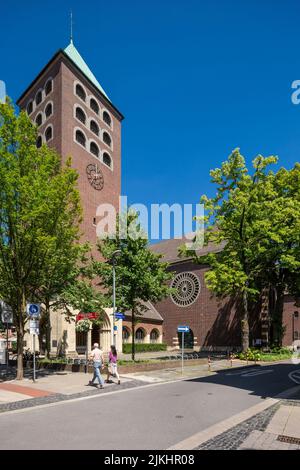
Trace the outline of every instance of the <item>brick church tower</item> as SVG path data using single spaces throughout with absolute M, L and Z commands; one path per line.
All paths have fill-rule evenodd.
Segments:
M 23 93 L 17 102 L 21 109 L 25 109 L 32 120 L 38 127 L 38 135 L 37 146 L 45 143 L 55 148 L 65 162 L 68 156 L 72 156 L 72 165 L 79 173 L 78 187 L 80 192 L 83 215 L 82 231 L 84 232 L 84 239 L 95 245 L 97 239 L 96 234 L 96 211 L 99 204 L 104 203 L 112 204 L 118 212 L 119 198 L 121 187 L 121 124 L 123 116 L 112 103 L 95 77 L 71 41 L 68 47 L 57 52 Z

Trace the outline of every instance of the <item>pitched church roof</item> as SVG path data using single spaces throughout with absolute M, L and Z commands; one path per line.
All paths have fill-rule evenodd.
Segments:
M 184 237 L 179 239 L 172 239 L 164 240 L 160 242 L 150 245 L 150 250 L 157 254 L 163 255 L 162 261 L 170 263 L 179 263 L 186 262 L 189 258 L 181 258 L 179 255 L 179 248 L 186 242 L 190 242 L 192 241 L 191 237 L 188 238 Z M 221 251 L 225 247 L 225 242 L 220 243 L 220 245 L 217 245 L 209 241 L 208 245 L 202 247 L 196 250 L 197 255 L 200 256 L 206 255 L 210 253 L 216 253 Z
M 74 45 L 72 39 L 70 43 L 63 51 L 71 60 L 81 71 L 85 76 L 85 77 L 89 79 L 98 90 L 109 100 L 108 96 L 107 95 L 86 63 Z

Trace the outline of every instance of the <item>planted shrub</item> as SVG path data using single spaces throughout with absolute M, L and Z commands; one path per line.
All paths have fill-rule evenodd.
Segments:
M 145 352 L 162 351 L 166 351 L 167 349 L 167 344 L 165 343 L 152 343 L 148 344 L 138 343 L 136 344 L 135 345 L 135 352 Z M 132 352 L 132 345 L 129 343 L 124 343 L 123 346 L 123 353 L 128 354 Z

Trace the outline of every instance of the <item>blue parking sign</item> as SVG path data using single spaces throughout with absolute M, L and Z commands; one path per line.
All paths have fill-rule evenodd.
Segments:
M 33 304 L 27 304 L 27 315 L 31 318 L 39 318 L 40 316 L 40 304 L 36 304 L 32 303 Z

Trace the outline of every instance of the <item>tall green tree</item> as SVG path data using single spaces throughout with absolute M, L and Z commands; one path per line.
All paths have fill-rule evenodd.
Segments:
M 17 346 L 18 362 L 17 379 L 23 379 L 23 341 L 26 325 L 26 303 L 35 298 L 39 290 L 44 283 L 48 273 L 53 273 L 53 267 L 58 265 L 54 258 L 61 240 L 66 236 L 64 251 L 70 250 L 70 254 L 68 270 L 76 257 L 76 250 L 72 245 L 78 241 L 81 211 L 80 206 L 79 193 L 76 188 L 78 175 L 71 167 L 70 160 L 63 166 L 59 155 L 45 145 L 38 149 L 36 145 L 37 131 L 26 114 L 22 112 L 17 116 L 12 105 L 8 103 L 0 105 L 0 297 L 12 307 L 17 336 Z M 65 257 L 63 263 L 67 262 Z
M 47 268 L 44 272 L 44 278 L 35 294 L 35 300 L 39 302 L 43 305 L 42 314 L 40 325 L 40 344 L 42 344 L 42 338 L 46 336 L 46 353 L 49 357 L 51 347 L 50 342 L 51 332 L 50 311 L 60 311 L 70 321 L 74 320 L 73 308 L 87 313 L 92 312 L 99 312 L 99 320 L 103 314 L 103 307 L 105 303 L 105 299 L 101 293 L 95 287 L 94 277 L 92 263 L 89 257 L 89 244 L 84 244 L 74 243 L 74 230 L 76 230 L 72 222 L 72 218 L 63 221 L 64 227 L 58 226 L 56 243 L 47 254 L 45 261 Z
M 132 359 L 135 360 L 135 327 L 142 315 L 147 309 L 144 303 L 148 301 L 156 302 L 164 298 L 172 291 L 168 286 L 168 281 L 172 278 L 172 274 L 168 270 L 168 264 L 161 261 L 161 255 L 158 255 L 149 250 L 147 238 L 138 221 L 138 216 L 134 211 L 129 211 L 117 219 L 116 233 L 112 236 L 108 236 L 99 241 L 98 248 L 101 255 L 104 261 L 95 263 L 95 267 L 101 280 L 101 286 L 105 289 L 106 295 L 109 300 L 111 306 L 113 277 L 111 260 L 115 251 L 121 250 L 116 262 L 116 302 L 119 309 L 131 312 L 132 332 Z M 126 238 L 121 237 L 125 232 L 128 234 Z M 127 231 L 124 231 L 124 227 L 127 227 Z
M 263 258 L 264 270 L 262 278 L 260 279 L 261 285 L 269 291 L 270 303 L 270 311 L 272 330 L 272 340 L 276 345 L 281 345 L 284 333 L 283 318 L 284 298 L 286 294 L 292 295 L 295 299 L 299 299 L 300 289 L 300 165 L 298 162 L 292 169 L 288 170 L 284 168 L 280 168 L 276 174 L 270 175 L 269 184 L 272 188 L 273 197 L 269 198 L 264 201 L 264 212 L 265 218 L 262 222 L 263 228 L 266 235 L 261 242 L 263 249 Z
M 210 269 L 205 273 L 205 280 L 208 287 L 216 296 L 222 298 L 230 296 L 234 296 L 240 304 L 241 340 L 243 350 L 247 350 L 249 346 L 249 302 L 258 297 L 260 290 L 258 283 L 258 278 L 264 278 L 266 270 L 265 261 L 266 240 L 269 234 L 266 228 L 266 203 L 273 200 L 276 194 L 273 182 L 273 172 L 269 170 L 269 166 L 277 162 L 277 158 L 273 156 L 265 158 L 260 155 L 253 160 L 253 170 L 251 175 L 246 166 L 244 157 L 240 153 L 239 149 L 235 149 L 221 167 L 211 171 L 211 181 L 216 187 L 216 193 L 214 197 L 201 196 L 201 203 L 205 206 L 204 225 L 204 244 L 213 243 L 220 248 L 219 253 L 211 253 L 206 256 L 199 256 L 197 251 L 189 252 L 197 263 L 210 265 Z M 184 248 L 181 253 L 187 254 Z

